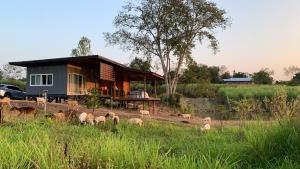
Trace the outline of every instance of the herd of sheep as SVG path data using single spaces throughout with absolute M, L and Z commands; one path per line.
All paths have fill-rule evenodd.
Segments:
M 66 111 L 59 110 L 58 112 L 51 114 L 45 116 L 48 118 L 50 118 L 57 121 L 66 121 L 75 118 L 80 124 L 85 125 L 87 124 L 92 125 L 105 124 L 107 120 L 107 118 L 111 118 L 113 122 L 114 125 L 118 125 L 120 121 L 120 117 L 113 112 L 109 112 L 104 115 L 98 116 L 93 116 L 95 115 L 91 113 L 81 112 L 79 110 L 79 105 L 77 101 L 69 100 L 68 102 L 67 100 L 68 108 Z M 19 112 L 18 116 L 23 115 L 29 114 L 33 114 L 35 118 L 37 113 L 37 109 L 34 107 L 12 107 L 10 103 L 10 99 L 8 98 L 4 98 L 0 100 L 0 107 L 6 105 L 10 107 L 10 111 L 15 111 Z M 203 119 L 202 120 L 203 125 L 201 128 L 202 131 L 210 130 L 211 121 L 211 117 L 207 117 Z M 126 121 L 130 124 L 141 126 L 143 125 L 143 120 L 140 118 L 131 118 Z M 38 97 L 36 100 L 37 106 L 41 106 L 40 105 L 44 106 L 46 104 L 46 100 L 44 98 Z M 146 116 L 150 117 L 150 112 L 147 110 L 139 110 L 139 112 L 142 117 Z M 191 119 L 191 114 L 178 114 L 178 116 L 183 118 L 186 119 Z

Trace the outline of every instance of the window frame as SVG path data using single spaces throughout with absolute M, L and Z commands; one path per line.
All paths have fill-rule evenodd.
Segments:
M 53 76 L 55 75 L 51 74 L 30 74 L 30 80 L 29 78 L 30 82 L 29 86 L 30 85 L 31 86 L 53 86 L 54 82 L 53 82 Z M 48 76 L 51 76 L 52 78 L 51 77 L 52 81 L 51 81 L 52 83 L 50 84 L 48 84 Z M 46 84 L 44 85 L 43 82 L 43 75 L 46 76 Z M 37 84 L 37 76 L 40 76 L 40 84 Z M 32 79 L 33 75 L 35 78 L 35 84 L 33 85 L 32 83 Z

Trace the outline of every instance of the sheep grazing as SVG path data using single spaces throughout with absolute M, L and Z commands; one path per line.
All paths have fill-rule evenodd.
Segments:
M 67 102 L 68 106 L 68 110 L 74 110 L 78 111 L 79 109 L 79 105 L 78 101 L 74 100 L 68 100 Z
M 178 116 L 186 119 L 191 119 L 191 114 L 178 114 Z
M 141 110 L 139 111 L 142 116 L 145 115 L 149 116 L 150 118 L 150 112 L 147 110 Z
M 136 118 L 130 118 L 128 121 L 129 124 L 133 124 L 141 126 L 143 125 L 143 123 L 142 119 Z
M 46 102 L 46 99 L 42 97 L 36 97 L 36 102 L 38 107 L 40 105 L 45 106 Z
M 12 107 L 10 101 L 11 101 L 10 98 L 6 97 L 4 97 L 4 98 L 0 100 L 0 105 L 1 107 L 5 105 L 10 106 L 8 107 Z
M 108 116 L 114 117 L 116 115 L 114 114 L 116 113 L 112 112 L 107 113 L 110 115 Z
M 201 127 L 201 131 L 205 131 L 210 130 L 211 118 L 209 117 L 205 117 L 207 118 L 202 119 L 202 121 L 204 125 L 205 126 Z
M 9 110 L 12 111 L 17 111 L 19 112 L 18 116 L 22 115 L 23 114 L 27 115 L 32 114 L 33 114 L 35 118 L 37 114 L 37 112 L 36 108 L 32 107 L 23 107 L 19 108 L 17 107 L 13 107 Z
M 66 117 L 63 111 L 61 110 L 56 113 L 53 113 L 53 116 L 52 114 L 51 119 L 53 119 L 57 121 L 60 121 L 61 122 L 66 120 Z
M 86 124 L 86 122 L 88 114 L 84 112 L 82 112 L 79 116 L 79 120 L 80 124 Z
M 113 116 L 112 118 L 113 122 L 115 125 L 119 124 L 120 121 L 119 116 Z
M 106 117 L 104 116 L 99 116 L 95 118 L 95 120 L 96 124 L 101 123 L 105 124 L 106 120 Z
M 95 118 L 93 114 L 89 113 L 88 112 L 86 120 L 90 125 L 94 125 L 94 122 Z

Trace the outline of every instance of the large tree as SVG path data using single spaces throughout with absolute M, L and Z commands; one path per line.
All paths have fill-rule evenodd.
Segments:
M 274 73 L 275 72 L 267 68 L 263 69 L 260 70 L 260 71 L 253 73 L 252 77 L 255 84 L 272 84 L 274 79 L 273 78 L 272 76 Z
M 0 70 L 1 78 L 8 79 L 21 79 L 25 77 L 25 68 L 17 66 L 10 65 L 8 64 L 4 64 L 6 65 L 2 65 Z
M 71 54 L 71 56 L 75 56 L 73 57 L 79 56 L 83 56 L 90 55 L 91 53 L 91 42 L 89 38 L 88 40 L 88 38 L 84 36 L 79 40 L 77 48 L 72 49 Z
M 179 72 L 184 63 L 190 59 L 192 50 L 198 42 L 208 39 L 211 48 L 216 52 L 218 49 L 218 42 L 214 35 L 216 28 L 224 28 L 228 25 L 228 20 L 225 16 L 226 12 L 218 8 L 216 4 L 205 0 L 141 0 L 140 3 L 127 3 L 115 18 L 114 24 L 117 29 L 117 31 L 113 33 L 105 33 L 105 38 L 110 45 L 121 45 L 125 49 L 138 53 L 142 53 L 146 56 L 154 57 L 159 60 L 164 74 L 167 95 L 173 95 L 176 91 Z M 170 76 L 170 71 L 174 71 L 174 76 Z
M 179 81 L 182 83 L 208 83 L 211 81 L 210 72 L 208 66 L 206 65 L 197 64 L 196 62 L 190 62 L 187 67 L 180 76 Z
M 151 61 L 152 60 L 148 59 L 145 60 L 141 58 L 135 57 L 131 62 L 129 65 L 130 68 L 131 66 L 131 68 L 144 71 L 149 72 L 151 71 Z

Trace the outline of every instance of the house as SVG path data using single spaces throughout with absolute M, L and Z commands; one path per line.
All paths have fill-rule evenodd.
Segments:
M 62 99 L 74 98 L 87 95 L 89 90 L 95 88 L 96 88 L 102 97 L 110 97 L 115 100 L 122 99 L 126 99 L 130 93 L 130 81 L 140 81 L 144 82 L 144 90 L 146 90 L 146 82 L 150 80 L 155 87 L 155 96 L 156 94 L 156 82 L 164 79 L 161 75 L 151 72 L 146 72 L 133 69 L 104 57 L 97 55 L 91 55 L 87 56 L 71 57 L 49 59 L 14 62 L 10 62 L 11 65 L 26 67 L 27 69 L 27 91 L 28 97 L 36 97 L 41 95 L 46 90 L 49 98 L 56 99 L 56 101 L 60 101 Z
M 253 84 L 253 82 L 252 78 L 230 78 L 228 79 L 223 79 L 223 83 L 230 84 Z

